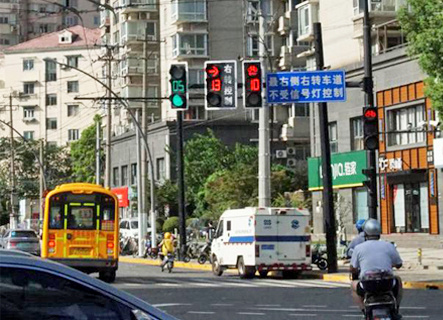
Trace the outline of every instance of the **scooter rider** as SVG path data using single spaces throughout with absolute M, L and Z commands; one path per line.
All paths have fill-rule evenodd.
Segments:
M 358 232 L 358 234 L 350 243 L 346 252 L 347 257 L 349 260 L 352 256 L 352 254 L 356 246 L 364 242 L 365 240 L 365 235 L 363 230 L 363 226 L 366 220 L 364 219 L 360 219 L 356 222 L 355 226 Z
M 374 219 L 368 219 L 363 226 L 366 241 L 357 246 L 354 250 L 351 261 L 350 269 L 353 279 L 351 286 L 353 299 L 360 309 L 364 311 L 364 303 L 363 298 L 365 293 L 362 285 L 360 281 L 367 271 L 382 270 L 392 273 L 393 267 L 400 268 L 403 262 L 399 254 L 393 244 L 384 241 L 380 241 L 381 228 L 379 222 Z M 402 298 L 402 283 L 400 277 L 396 276 L 394 282 L 393 293 L 396 298 L 398 308 Z M 397 309 L 397 315 L 395 319 L 401 319 L 401 315 L 399 315 Z
M 159 245 L 160 247 L 161 245 L 162 256 L 163 254 L 163 260 L 161 264 L 161 270 L 163 271 L 165 266 L 168 261 L 168 253 L 173 253 L 174 251 L 174 246 L 172 236 L 170 232 L 166 232 L 164 235 L 164 238 Z

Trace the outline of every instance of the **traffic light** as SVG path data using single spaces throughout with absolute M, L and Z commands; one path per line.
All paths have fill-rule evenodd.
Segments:
M 188 106 L 188 97 L 189 99 L 188 90 L 188 68 L 187 63 L 180 63 L 176 64 L 172 64 L 169 71 L 171 77 L 170 81 L 171 85 L 171 94 L 169 98 L 171 102 L 173 109 L 180 110 L 187 110 Z
M 363 122 L 364 140 L 365 150 L 374 150 L 378 149 L 379 139 L 378 125 L 378 121 L 377 108 L 373 106 L 368 106 L 363 108 Z
M 262 107 L 262 72 L 261 63 L 258 61 L 244 61 L 243 64 L 244 88 L 243 93 L 244 104 L 245 108 L 258 108 Z
M 232 109 L 236 109 L 237 99 L 237 61 L 207 61 L 205 64 L 206 81 L 205 88 L 205 98 L 206 96 L 205 106 L 207 110 Z

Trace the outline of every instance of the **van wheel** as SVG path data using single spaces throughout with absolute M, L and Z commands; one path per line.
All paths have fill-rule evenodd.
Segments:
M 245 278 L 250 278 L 254 277 L 255 273 L 255 267 L 247 266 L 245 266 L 244 262 L 243 257 L 240 257 L 239 256 L 237 265 L 238 271 L 240 278 L 247 279 Z
M 219 262 L 218 261 L 216 256 L 214 256 L 212 260 L 212 268 L 213 274 L 217 276 L 221 276 L 223 272 L 222 268 L 221 267 Z
M 260 271 L 259 270 L 259 274 L 261 278 L 266 278 L 268 273 L 268 271 L 264 270 Z
M 112 283 L 115 281 L 116 277 L 116 271 L 114 270 L 110 270 L 112 271 L 103 271 L 99 272 L 99 279 L 103 281 L 108 283 Z

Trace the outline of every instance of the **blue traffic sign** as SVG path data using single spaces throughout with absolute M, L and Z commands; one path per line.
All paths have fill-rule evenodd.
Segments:
M 295 72 L 280 72 L 267 74 L 266 90 L 267 102 L 271 104 L 302 103 L 313 102 L 335 102 L 346 101 L 346 95 L 345 72 L 341 70 L 335 70 L 333 71 L 317 71 Z

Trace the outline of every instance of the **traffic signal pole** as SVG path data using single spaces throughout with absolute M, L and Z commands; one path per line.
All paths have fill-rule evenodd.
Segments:
M 180 248 L 180 260 L 184 259 L 186 251 L 186 227 L 185 204 L 185 196 L 184 173 L 184 166 L 183 143 L 183 111 L 177 111 L 177 167 L 178 195 L 179 222 Z
M 269 207 L 271 204 L 271 190 L 270 167 L 270 145 L 269 122 L 269 109 L 266 101 L 265 90 L 263 90 L 262 97 L 262 106 L 259 110 L 259 150 L 258 159 L 259 163 L 258 182 L 258 203 L 259 207 Z M 266 76 L 267 70 L 266 48 L 264 42 L 266 38 L 266 17 L 264 16 L 265 12 L 265 2 L 270 0 L 261 0 L 258 13 L 259 17 L 259 53 L 262 69 L 263 83 Z
M 364 72 L 363 89 L 365 93 L 365 102 L 366 106 L 374 106 L 373 80 L 372 69 L 371 35 L 369 16 L 369 8 L 368 1 L 364 1 L 363 33 L 364 53 Z M 371 149 L 367 151 L 368 170 L 366 174 L 369 180 L 368 187 L 368 204 L 369 218 L 377 219 L 377 193 L 376 170 L 376 149 Z
M 323 185 L 323 212 L 325 223 L 326 243 L 327 249 L 328 271 L 330 273 L 334 273 L 338 271 L 337 260 L 336 233 L 336 221 L 334 212 L 333 193 L 332 182 L 331 161 L 330 144 L 328 126 L 328 118 L 327 103 L 323 102 L 318 103 L 319 111 L 319 122 L 321 146 Z M 314 41 L 316 65 L 318 70 L 323 70 L 324 66 L 323 47 L 322 40 L 321 23 L 313 23 L 314 35 Z

